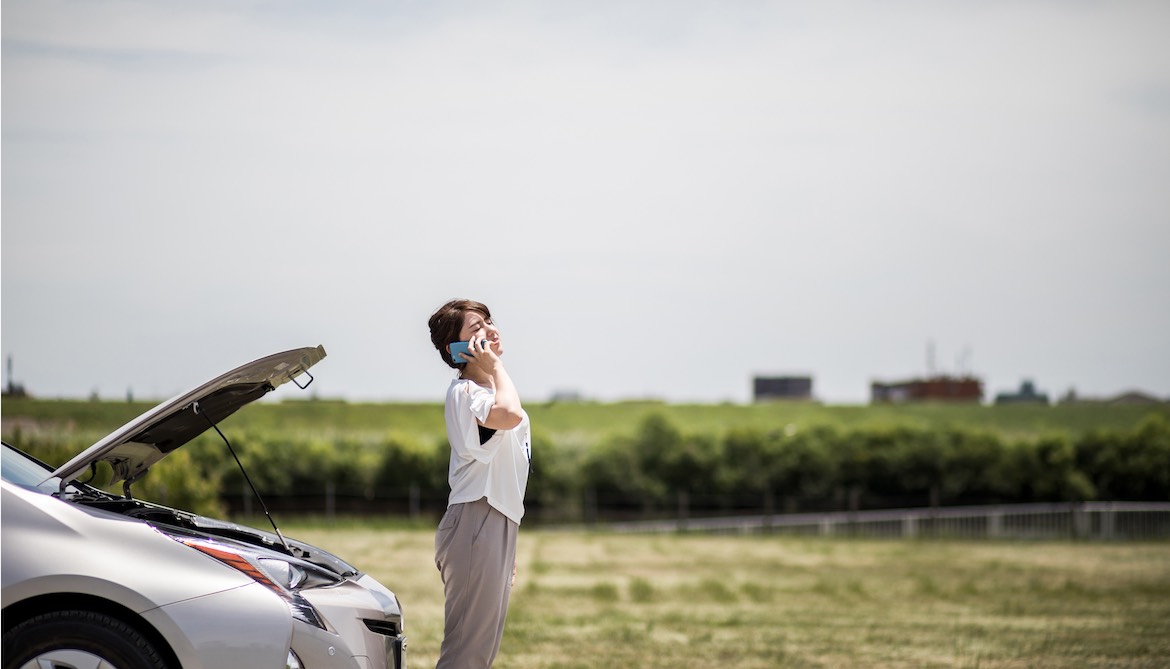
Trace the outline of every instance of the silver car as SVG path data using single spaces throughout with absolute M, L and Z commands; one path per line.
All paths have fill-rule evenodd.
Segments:
M 342 560 L 316 547 L 283 537 L 274 524 L 272 533 L 205 517 L 132 498 L 131 487 L 151 465 L 210 428 L 230 414 L 288 382 L 307 387 L 308 369 L 326 356 L 322 347 L 286 351 L 248 363 L 148 411 L 55 470 L 4 443 L 3 447 L 0 540 L 4 668 L 159 669 L 304 668 L 400 669 L 406 665 L 402 610 L 394 592 Z M 114 482 L 123 482 L 123 495 L 113 495 L 77 479 L 104 460 L 114 471 Z

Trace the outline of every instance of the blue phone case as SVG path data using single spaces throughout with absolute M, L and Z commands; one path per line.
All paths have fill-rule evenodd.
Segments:
M 451 358 L 453 362 L 458 364 L 467 362 L 464 358 L 460 357 L 459 353 L 468 353 L 470 356 L 469 347 L 470 342 L 466 341 L 461 342 L 455 342 L 450 345 Z

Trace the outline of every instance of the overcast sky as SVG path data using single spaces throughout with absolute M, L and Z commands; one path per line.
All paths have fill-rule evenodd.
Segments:
M 328 352 L 312 389 L 322 398 L 440 401 L 450 375 L 429 343 L 425 320 L 447 298 L 468 297 L 488 303 L 502 329 L 508 366 L 524 397 L 541 401 L 562 390 L 601 400 L 749 401 L 753 375 L 811 375 L 816 396 L 830 403 L 866 403 L 871 381 L 967 371 L 981 378 L 988 398 L 1032 378 L 1042 392 L 1105 396 L 1133 389 L 1170 396 L 1170 2 L 985 2 L 443 2 L 2 0 L 2 346 L 17 379 L 38 397 L 168 397 L 248 360 L 280 350 L 322 343 Z

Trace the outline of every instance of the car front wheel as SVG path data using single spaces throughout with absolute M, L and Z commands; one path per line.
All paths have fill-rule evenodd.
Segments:
M 100 613 L 85 611 L 58 611 L 35 616 L 15 626 L 4 634 L 3 642 L 4 669 L 40 669 L 44 667 L 76 669 L 168 669 L 167 665 L 150 641 L 130 625 L 116 618 Z

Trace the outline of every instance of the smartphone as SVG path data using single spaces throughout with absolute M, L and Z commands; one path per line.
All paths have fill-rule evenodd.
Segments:
M 450 350 L 452 362 L 460 364 L 468 362 L 458 354 L 462 353 L 466 353 L 471 356 L 469 349 L 470 341 L 464 341 L 462 342 L 453 342 L 450 346 Z M 481 340 L 481 346 L 486 345 L 486 340 Z

